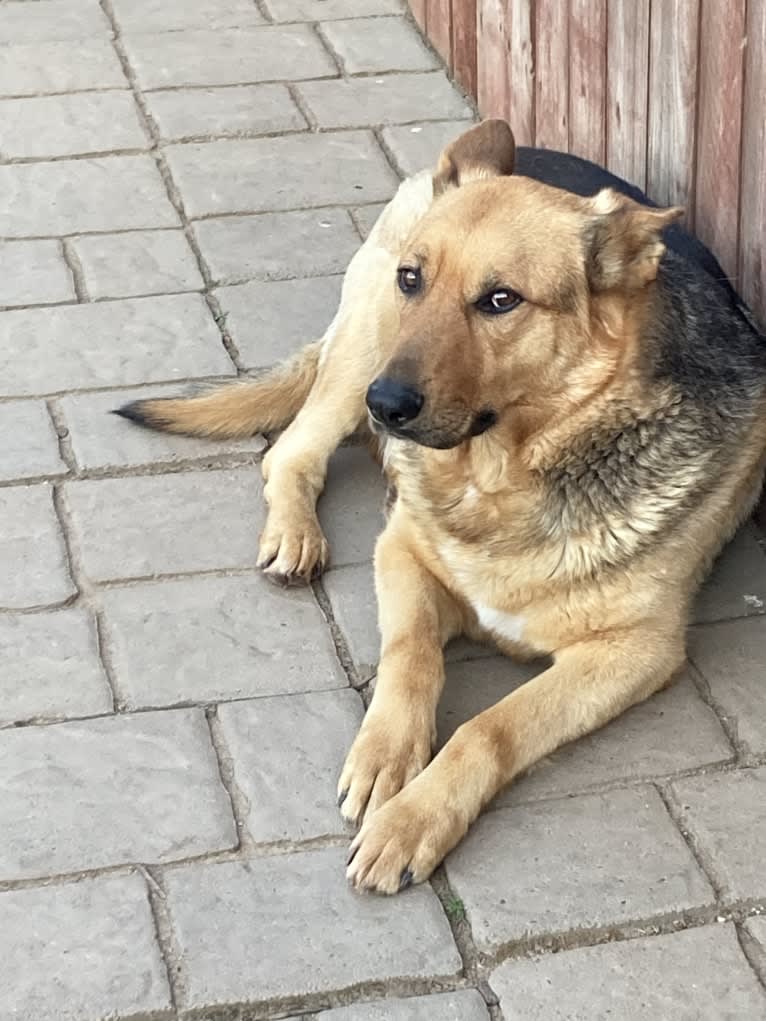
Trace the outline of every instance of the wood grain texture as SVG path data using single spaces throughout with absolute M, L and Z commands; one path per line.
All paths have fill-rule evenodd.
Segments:
M 434 47 L 445 62 L 451 66 L 452 54 L 452 0 L 426 0 L 426 24 L 429 37 Z M 455 0 L 456 4 L 465 2 L 463 0 Z
M 687 207 L 687 222 L 693 225 L 693 211 L 689 205 L 694 193 L 694 174 L 699 0 L 652 0 L 650 41 L 649 122 L 647 173 L 647 189 L 650 196 L 661 205 L 681 205 Z
M 606 112 L 606 166 L 616 174 L 645 190 L 646 184 L 650 0 L 608 0 L 607 15 Z
M 535 140 L 535 64 L 534 41 L 534 0 L 507 0 L 509 27 L 509 51 L 507 61 L 507 73 L 509 81 L 509 116 L 518 145 L 533 145 Z
M 508 35 L 509 25 L 504 0 L 477 0 L 478 21 L 477 56 L 477 97 L 480 110 L 484 117 L 502 117 L 511 120 L 508 68 Z
M 426 8 L 427 0 L 409 0 L 409 6 L 414 17 L 417 23 L 423 31 L 427 31 L 426 12 Z
M 739 283 L 742 295 L 759 317 L 762 326 L 766 329 L 766 255 L 763 248 L 766 243 L 766 0 L 751 0 L 748 4 L 747 43 L 745 50 L 745 92 L 744 96 L 740 226 Z
M 536 115 L 535 128 L 536 144 L 541 147 L 567 151 L 569 143 L 569 0 L 537 0 L 535 8 L 536 64 L 535 89 L 535 103 Z
M 474 97 L 477 93 L 477 0 L 452 0 L 452 66 L 456 77 L 463 87 Z
M 606 157 L 605 117 L 606 99 L 606 53 L 607 21 L 606 0 L 570 0 L 569 31 L 569 147 L 571 152 L 603 165 Z

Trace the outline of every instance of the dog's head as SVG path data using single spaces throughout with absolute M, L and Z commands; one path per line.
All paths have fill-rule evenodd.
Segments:
M 372 420 L 391 434 L 431 447 L 451 448 L 499 423 L 507 425 L 582 387 L 598 389 L 605 373 L 613 372 L 631 338 L 664 250 L 660 231 L 682 211 L 649 209 L 609 189 L 585 199 L 513 174 L 514 142 L 509 126 L 501 121 L 486 121 L 464 134 L 443 152 L 434 179 L 435 201 L 410 238 L 401 259 L 396 281 L 400 305 L 400 332 L 390 361 L 368 390 L 367 401 Z

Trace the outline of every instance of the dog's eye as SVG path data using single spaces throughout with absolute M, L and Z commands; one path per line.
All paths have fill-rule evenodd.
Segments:
M 478 300 L 476 304 L 478 309 L 485 314 L 494 315 L 504 314 L 516 308 L 523 300 L 521 296 L 512 290 L 505 288 L 500 288 L 484 296 Z
M 421 289 L 422 281 L 421 273 L 419 269 L 410 267 L 400 267 L 397 276 L 399 289 L 406 295 L 411 295 L 416 293 Z

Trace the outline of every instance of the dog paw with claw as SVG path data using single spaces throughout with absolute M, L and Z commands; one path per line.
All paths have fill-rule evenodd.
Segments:
M 257 566 L 261 568 L 267 578 L 280 585 L 307 584 L 320 575 L 326 566 L 329 556 L 329 548 L 316 515 L 284 520 L 270 513 L 261 537 Z

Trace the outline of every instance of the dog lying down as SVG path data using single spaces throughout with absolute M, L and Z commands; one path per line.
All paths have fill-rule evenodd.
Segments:
M 382 644 L 375 694 L 339 779 L 342 816 L 359 824 L 347 868 L 354 886 L 390 894 L 428 877 L 496 793 L 533 763 L 669 684 L 685 660 L 685 632 L 691 599 L 717 553 L 752 509 L 761 488 L 766 446 L 766 344 L 709 251 L 674 224 L 682 210 L 653 208 L 641 193 L 593 164 L 558 153 L 515 148 L 511 130 L 503 121 L 486 121 L 463 134 L 441 156 L 437 168 L 405 181 L 348 267 L 338 313 L 326 334 L 287 362 L 256 378 L 227 384 L 194 396 L 137 401 L 118 413 L 152 428 L 198 436 L 239 437 L 285 429 L 262 462 L 269 513 L 260 543 L 259 564 L 272 579 L 308 581 L 324 568 L 329 553 L 315 511 L 330 455 L 345 437 L 367 424 L 392 487 L 393 505 L 375 550 L 375 573 Z M 493 642 L 512 657 L 552 656 L 552 667 L 461 727 L 432 761 L 436 707 L 444 681 L 443 645 L 459 634 Z

